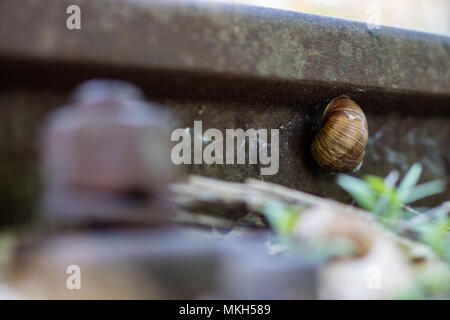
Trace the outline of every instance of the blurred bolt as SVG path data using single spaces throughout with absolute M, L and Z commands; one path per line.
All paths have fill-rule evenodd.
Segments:
M 172 119 L 161 107 L 144 101 L 143 96 L 139 89 L 127 82 L 114 80 L 93 80 L 84 83 L 75 89 L 71 105 L 63 107 L 53 113 L 44 129 L 43 144 L 44 180 L 47 192 L 48 203 L 53 204 L 52 211 L 63 211 L 72 216 L 77 211 L 86 215 L 88 211 L 95 212 L 96 216 L 118 215 L 130 205 L 134 210 L 147 203 L 146 199 L 161 193 L 166 185 L 175 178 L 175 170 L 170 160 L 170 136 Z
M 44 151 L 45 179 L 51 186 L 67 186 L 97 188 L 126 191 L 133 190 L 148 192 L 165 186 L 174 176 L 174 169 L 170 161 L 170 117 L 158 106 L 145 102 L 140 91 L 135 87 L 127 82 L 112 80 L 92 80 L 81 85 L 75 91 L 73 104 L 62 108 L 53 114 L 46 129 L 44 139 Z

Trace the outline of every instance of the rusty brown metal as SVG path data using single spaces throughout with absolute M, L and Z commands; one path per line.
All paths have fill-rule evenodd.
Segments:
M 174 228 L 164 230 L 121 232 L 81 232 L 36 239 L 31 243 L 21 246 L 16 257 L 17 266 L 14 270 L 12 284 L 29 298 L 50 299 L 210 299 L 318 299 L 318 271 L 319 261 L 314 261 L 306 256 L 266 255 L 268 234 L 225 238 L 213 238 L 200 233 L 196 234 Z M 61 283 L 61 275 L 74 261 L 82 269 L 82 290 L 68 290 Z
M 26 0 L 19 2 L 12 0 L 4 0 L 0 5 L 0 55 L 24 57 L 35 60 L 101 64 L 105 66 L 121 66 L 194 72 L 207 72 L 234 75 L 240 77 L 257 77 L 286 80 L 354 85 L 359 88 L 379 88 L 403 92 L 414 91 L 448 95 L 450 88 L 449 38 L 445 37 L 384 27 L 372 30 L 362 23 L 292 12 L 244 6 L 236 6 L 214 3 L 169 1 L 49 0 Z M 81 30 L 67 30 L 65 9 L 72 4 L 79 5 L 82 13 Z
M 394 168 L 404 173 L 414 161 L 424 164 L 423 181 L 449 177 L 450 167 L 450 38 L 386 27 L 371 30 L 363 23 L 277 10 L 220 4 L 150 1 L 106 1 L 6 0 L 0 3 L 0 104 L 2 111 L 0 122 L 0 168 L 4 176 L 0 184 L 2 212 L 12 212 L 1 219 L 5 222 L 23 220 L 31 210 L 39 193 L 40 185 L 36 137 L 45 116 L 56 107 L 66 103 L 69 92 L 80 83 L 91 78 L 104 77 L 128 80 L 140 86 L 149 100 L 163 104 L 176 115 L 178 128 L 193 127 L 193 120 L 202 120 L 204 128 L 226 129 L 231 128 L 280 128 L 280 172 L 263 179 L 346 202 L 351 199 L 335 185 L 335 175 L 318 168 L 310 154 L 310 146 L 323 108 L 330 99 L 342 94 L 350 96 L 365 112 L 369 128 L 369 139 L 363 166 L 356 175 L 373 174 L 384 175 Z M 248 177 L 261 178 L 259 165 L 188 165 L 186 171 L 239 182 Z M 82 11 L 82 30 L 67 30 L 65 23 L 67 5 L 79 4 Z M 449 187 L 446 192 L 418 204 L 435 205 L 450 198 Z
M 170 147 L 166 137 L 171 134 L 170 125 L 172 121 L 160 106 L 146 103 L 137 88 L 125 82 L 114 80 L 91 80 L 78 87 L 70 104 L 57 110 L 52 115 L 44 129 L 44 148 L 42 152 L 45 168 L 45 176 L 50 187 L 91 188 L 123 192 L 136 191 L 148 194 L 155 193 L 174 178 L 175 167 L 168 159 L 170 155 Z
M 52 215 L 53 220 L 75 223 L 82 222 L 110 224 L 119 222 L 124 223 L 157 223 L 167 219 L 168 208 L 164 208 L 165 190 L 169 182 L 174 180 L 176 173 L 175 166 L 167 160 L 170 156 L 170 144 L 167 139 L 171 132 L 170 125 L 173 120 L 162 107 L 145 102 L 139 89 L 124 81 L 96 79 L 86 82 L 76 88 L 69 105 L 58 108 L 46 122 L 43 131 L 43 145 L 41 150 L 44 168 L 43 175 L 45 190 L 45 212 Z

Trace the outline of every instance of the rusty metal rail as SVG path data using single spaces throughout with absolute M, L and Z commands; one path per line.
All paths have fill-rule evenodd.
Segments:
M 2 212 L 12 212 L 2 221 L 16 220 L 26 216 L 33 206 L 39 189 L 38 163 L 36 138 L 43 119 L 54 107 L 66 103 L 69 91 L 80 82 L 93 77 L 109 77 L 129 80 L 141 86 L 149 99 L 165 104 L 178 118 L 180 127 L 192 126 L 194 120 L 202 120 L 204 128 L 280 128 L 280 172 L 265 179 L 324 196 L 347 200 L 347 196 L 333 184 L 335 176 L 318 168 L 312 160 L 309 150 L 319 111 L 327 99 L 342 94 L 350 95 L 367 113 L 370 135 L 364 166 L 358 174 L 384 174 L 395 168 L 403 172 L 415 161 L 424 163 L 424 180 L 449 176 L 450 168 L 450 38 L 386 27 L 371 30 L 363 23 L 284 11 L 243 6 L 189 2 L 86 0 L 2 0 L 0 4 L 0 168 L 3 177 L 0 186 Z M 192 172 L 236 181 L 259 176 L 259 168 L 254 165 L 220 166 L 195 165 L 186 168 Z M 66 25 L 66 7 L 71 4 L 79 4 L 82 14 L 82 30 L 67 30 Z M 450 197 L 448 192 L 429 199 L 429 205 Z
M 57 0 L 23 1 L 5 0 L 0 4 L 0 54 L 7 56 L 21 56 L 37 61 L 93 63 L 109 66 L 135 67 L 145 69 L 155 69 L 226 74 L 242 77 L 260 77 L 273 79 L 325 83 L 329 86 L 347 84 L 361 89 L 374 88 L 399 91 L 413 91 L 449 95 L 450 62 L 449 55 L 450 39 L 443 37 L 385 27 L 371 30 L 363 23 L 290 12 L 253 7 L 198 3 L 183 3 L 160 1 L 113 1 L 109 0 L 87 1 L 61 1 Z M 82 29 L 78 31 L 67 30 L 65 22 L 67 17 L 65 9 L 72 3 L 79 4 L 82 14 Z

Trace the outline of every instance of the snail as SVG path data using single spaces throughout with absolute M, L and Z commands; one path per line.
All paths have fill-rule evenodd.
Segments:
M 368 127 L 366 118 L 361 108 L 352 100 L 348 96 L 342 95 L 330 101 L 326 107 L 322 117 L 322 124 L 320 130 L 314 138 L 311 147 L 311 152 L 314 159 L 320 167 L 330 171 L 334 171 L 345 172 L 358 170 L 362 164 L 368 139 Z

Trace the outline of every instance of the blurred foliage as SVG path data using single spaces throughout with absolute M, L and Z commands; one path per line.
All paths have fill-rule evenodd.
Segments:
M 446 202 L 435 208 L 424 210 L 414 209 L 407 205 L 421 199 L 444 191 L 445 187 L 444 181 L 437 180 L 417 185 L 422 171 L 422 165 L 414 164 L 405 175 L 401 182 L 397 184 L 399 176 L 396 171 L 391 172 L 385 179 L 375 176 L 365 176 L 362 180 L 357 178 L 345 175 L 338 175 L 337 183 L 353 197 L 359 206 L 374 213 L 378 220 L 386 226 L 401 235 L 414 235 L 416 239 L 429 246 L 446 264 L 424 269 L 417 273 L 417 278 L 413 287 L 401 297 L 411 299 L 438 298 L 450 297 L 450 272 L 448 266 L 450 262 L 450 202 Z
M 353 197 L 360 207 L 372 212 L 376 215 L 380 222 L 389 227 L 395 227 L 402 222 L 402 218 L 408 218 L 414 210 L 407 210 L 406 205 L 418 200 L 444 191 L 445 187 L 445 183 L 441 180 L 437 180 L 417 185 L 422 171 L 422 166 L 416 162 L 408 171 L 401 182 L 397 184 L 399 176 L 398 171 L 392 171 L 386 178 L 370 175 L 364 177 L 363 180 L 347 175 L 339 175 L 336 182 Z
M 296 205 L 288 205 L 279 201 L 269 201 L 262 210 L 267 219 L 271 228 L 275 231 L 276 237 L 271 245 L 277 247 L 278 252 L 283 252 L 291 254 L 297 254 L 307 259 L 314 261 L 324 261 L 329 259 L 348 256 L 353 253 L 355 248 L 352 242 L 346 238 L 334 239 L 331 241 L 324 240 L 320 242 L 315 241 L 314 243 L 304 241 L 300 242 L 295 240 L 293 233 L 296 222 L 302 213 L 307 207 Z
M 410 288 L 399 294 L 398 298 L 401 299 L 450 299 L 450 272 L 448 267 L 444 264 L 438 264 L 425 269 L 424 269 L 417 273 L 415 281 Z
M 450 217 L 447 215 L 439 215 L 438 218 L 428 223 L 426 223 L 422 226 L 417 226 L 416 229 L 420 230 L 421 240 L 426 244 L 430 246 L 441 258 L 448 263 L 450 263 Z
M 377 219 L 387 228 L 402 236 L 412 237 L 427 245 L 441 258 L 442 262 L 417 272 L 416 281 L 408 291 L 402 294 L 401 298 L 413 299 L 436 298 L 443 298 L 450 297 L 450 246 L 450 201 L 446 202 L 435 208 L 413 208 L 408 205 L 418 200 L 445 191 L 445 181 L 439 180 L 418 184 L 422 169 L 421 164 L 414 164 L 400 182 L 398 172 L 393 171 L 384 178 L 372 175 L 366 176 L 362 179 L 342 174 L 338 176 L 337 183 L 352 196 L 360 207 L 373 213 Z M 298 242 L 293 239 L 293 230 L 297 220 L 306 207 L 293 206 L 278 202 L 269 202 L 263 211 L 276 235 L 279 242 L 288 252 L 295 252 L 324 260 L 331 258 L 348 255 L 351 250 L 347 243 L 341 243 L 337 241 L 316 244 L 312 247 L 308 244 Z
M 290 236 L 297 220 L 300 214 L 305 208 L 297 206 L 289 206 L 281 202 L 275 201 L 271 201 L 264 207 L 263 211 L 270 225 L 277 235 L 284 238 Z
M 450 261 L 450 246 L 449 233 L 450 219 L 448 215 L 450 211 L 450 202 L 445 202 L 441 206 L 421 212 L 406 205 L 420 199 L 445 191 L 445 181 L 437 180 L 417 185 L 422 171 L 422 166 L 416 162 L 408 171 L 398 184 L 399 172 L 393 171 L 385 178 L 369 175 L 361 179 L 346 175 L 339 175 L 336 182 L 353 197 L 359 206 L 374 213 L 381 223 L 399 233 L 405 231 L 404 225 L 409 225 L 406 231 L 413 231 L 417 233 L 417 238 L 429 246 L 440 256 L 445 260 Z

